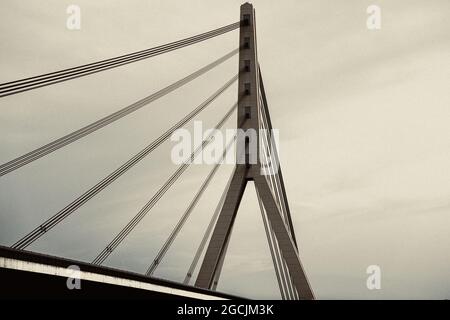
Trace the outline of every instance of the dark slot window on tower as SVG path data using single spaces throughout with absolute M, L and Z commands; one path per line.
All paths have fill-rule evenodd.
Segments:
M 246 136 L 245 139 L 245 163 L 248 168 L 250 165 L 249 157 L 250 155 L 249 148 L 250 140 L 248 136 Z
M 250 37 L 244 37 L 244 47 L 245 49 L 249 49 L 250 47 Z
M 245 83 L 244 85 L 245 93 L 246 95 L 250 95 L 251 94 L 251 90 L 250 83 Z
M 245 26 L 249 26 L 250 24 L 250 14 L 244 14 L 243 17 L 243 25 Z
M 244 110 L 245 110 L 245 119 L 250 119 L 251 117 L 251 108 L 250 106 L 246 106 Z
M 245 60 L 244 63 L 244 68 L 245 72 L 250 72 L 250 60 Z

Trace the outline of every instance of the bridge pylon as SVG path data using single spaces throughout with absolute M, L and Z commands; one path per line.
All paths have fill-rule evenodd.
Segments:
M 231 182 L 227 188 L 225 198 L 208 246 L 196 281 L 195 286 L 214 290 L 217 285 L 238 209 L 248 181 L 253 181 L 267 219 L 270 230 L 274 235 L 289 275 L 292 287 L 295 292 L 292 296 L 301 299 L 314 299 L 314 295 L 308 281 L 300 260 L 289 210 L 279 163 L 273 177 L 278 181 L 277 187 L 271 186 L 270 181 L 264 173 L 263 167 L 265 164 L 261 161 L 260 152 L 265 146 L 261 144 L 260 130 L 262 121 L 266 117 L 266 129 L 272 130 L 257 56 L 257 46 L 255 12 L 252 4 L 246 3 L 240 7 L 240 38 L 238 96 L 238 106 L 237 127 L 246 133 L 250 131 L 256 132 L 256 135 L 245 134 L 243 139 L 237 139 L 237 162 Z M 257 156 L 249 152 L 250 139 L 256 139 L 255 143 Z M 276 154 L 276 148 L 269 142 L 271 150 Z

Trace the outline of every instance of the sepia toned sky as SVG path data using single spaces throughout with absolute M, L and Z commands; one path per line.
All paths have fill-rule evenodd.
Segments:
M 302 261 L 316 296 L 321 299 L 449 299 L 450 293 L 450 29 L 448 0 L 280 0 L 255 0 L 259 57 L 274 128 L 280 129 L 280 158 Z M 155 46 L 214 29 L 238 21 L 240 1 L 199 0 L 175 1 L 2 0 L 0 4 L 0 83 L 83 64 Z M 73 200 L 123 163 L 199 104 L 238 72 L 236 56 L 197 80 L 131 115 L 0 179 L 0 245 L 10 245 Z M 5 162 L 113 112 L 150 94 L 194 71 L 237 47 L 239 32 L 235 31 L 208 41 L 160 56 L 86 77 L 0 99 L 0 164 Z M 168 141 L 123 176 L 31 246 L 31 250 L 90 262 L 140 209 L 177 167 L 169 161 L 172 143 Z M 235 223 L 218 290 L 244 296 L 264 298 L 280 298 L 253 186 L 249 183 Z M 109 266 L 144 273 L 211 168 L 205 165 L 193 165 L 104 264 Z M 232 169 L 231 165 L 223 165 L 154 276 L 182 281 Z M 212 127 L 237 99 L 235 85 L 200 115 L 205 127 Z M 81 30 L 71 31 L 66 28 L 66 8 L 73 3 L 81 7 Z M 380 5 L 382 15 L 381 30 L 366 29 L 366 8 L 372 4 Z M 366 268 L 371 265 L 381 266 L 381 290 L 368 290 Z M 227 123 L 227 128 L 236 125 L 234 118 Z

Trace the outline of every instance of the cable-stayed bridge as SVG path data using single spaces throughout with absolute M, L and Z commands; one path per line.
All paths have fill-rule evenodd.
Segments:
M 112 69 L 167 53 L 235 31 L 239 31 L 239 44 L 194 72 L 147 96 L 83 127 L 0 165 L 0 184 L 4 175 L 12 175 L 17 171 L 35 161 L 45 161 L 45 156 L 64 148 L 69 148 L 71 144 L 143 108 L 197 79 L 205 76 L 216 67 L 238 54 L 239 63 L 235 75 L 227 80 L 200 104 L 180 119 L 174 120 L 173 124 L 142 149 L 72 201 L 24 235 L 19 235 L 16 241 L 8 248 L 0 248 L 0 269 L 2 283 L 14 284 L 17 277 L 27 278 L 29 282 L 45 286 L 56 295 L 67 290 L 62 280 L 70 276 L 72 270 L 66 268 L 75 265 L 79 266 L 78 277 L 87 284 L 82 294 L 103 295 L 122 295 L 164 298 L 179 297 L 202 299 L 233 298 L 233 296 L 216 292 L 236 216 L 248 181 L 254 182 L 259 206 L 281 297 L 285 299 L 315 299 L 301 263 L 283 178 L 272 130 L 272 124 L 260 65 L 258 61 L 255 10 L 251 4 L 245 3 L 241 7 L 239 20 L 228 25 L 184 39 L 147 49 L 75 67 L 0 84 L 0 97 L 12 96 Z M 104 267 L 104 263 L 127 238 L 166 193 L 183 175 L 189 167 L 215 139 L 214 131 L 205 137 L 139 210 L 111 239 L 90 263 L 86 263 L 38 254 L 27 251 L 30 246 L 72 216 L 77 214 L 77 210 L 154 152 L 176 132 L 195 119 L 237 81 L 237 97 L 213 128 L 219 130 L 235 114 L 237 119 L 235 136 L 224 148 L 217 161 L 192 197 L 187 208 L 179 208 L 183 213 L 143 275 Z M 218 204 L 205 223 L 206 228 L 182 283 L 176 283 L 155 278 L 154 274 L 196 207 L 218 170 L 218 168 L 235 148 L 235 166 Z M 15 288 L 17 294 L 32 290 L 28 288 Z M 69 294 L 77 295 L 75 290 Z M 194 280 L 196 270 L 198 274 Z

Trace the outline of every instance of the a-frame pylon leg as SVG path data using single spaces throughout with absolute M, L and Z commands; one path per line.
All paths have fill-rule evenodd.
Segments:
M 229 242 L 234 221 L 243 195 L 247 184 L 247 169 L 243 166 L 238 166 L 235 172 L 214 230 L 201 267 L 195 285 L 199 287 L 211 289 L 214 288 L 214 280 L 218 281 L 218 276 L 217 272 L 220 272 L 228 242 Z M 265 177 L 261 175 L 254 175 L 255 186 L 260 196 L 267 214 L 270 224 L 275 234 L 282 256 L 285 261 L 291 275 L 293 283 L 298 293 L 300 299 L 314 299 L 314 295 L 309 284 L 299 257 L 296 247 L 284 221 L 279 208 Z
M 225 244 L 224 249 L 221 256 L 217 267 L 216 270 L 213 282 L 211 289 L 214 291 L 216 290 L 220 277 L 226 254 L 227 249 L 230 242 L 230 238 L 229 236 Z M 230 230 L 230 235 L 232 232 L 232 230 Z M 233 227 L 232 225 L 231 229 Z
M 227 194 L 215 227 L 212 235 L 196 281 L 195 286 L 209 289 L 212 288 L 214 279 L 218 268 L 220 268 L 220 264 L 223 256 L 226 250 L 227 243 L 229 239 L 234 221 L 247 183 L 247 168 L 243 165 L 238 165 L 235 171 L 229 187 L 227 191 Z
M 309 284 L 303 268 L 294 242 L 281 215 L 280 209 L 277 204 L 272 193 L 265 177 L 260 175 L 254 177 L 255 184 L 262 201 L 272 228 L 275 234 L 282 256 L 285 261 L 290 273 L 295 287 L 298 293 L 300 299 L 314 299 L 314 295 Z

